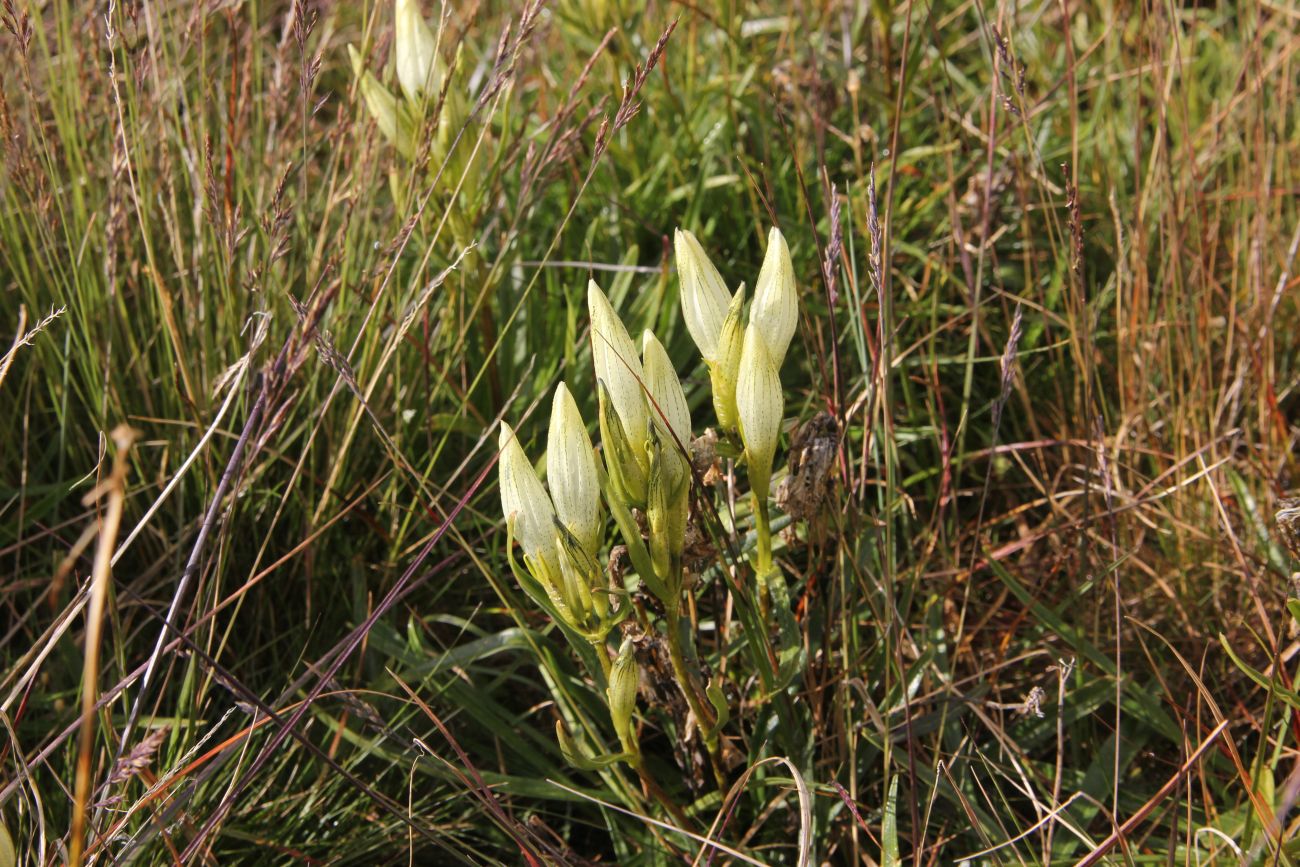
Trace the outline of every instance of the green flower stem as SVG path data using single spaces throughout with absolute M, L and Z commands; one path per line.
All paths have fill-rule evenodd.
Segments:
M 710 705 L 704 700 L 689 673 L 681 643 L 678 625 L 681 608 L 681 583 L 682 565 L 679 556 L 669 565 L 670 576 L 658 575 L 633 518 L 617 491 L 613 491 L 608 475 L 601 471 L 601 482 L 607 504 L 628 550 L 629 558 L 646 588 L 665 605 L 668 647 L 675 677 L 705 739 L 720 790 L 725 790 L 725 775 L 722 770 L 719 739 L 716 730 L 716 718 Z
M 631 757 L 626 762 L 641 775 L 645 775 L 643 771 L 644 764 L 642 758 L 639 742 L 635 736 L 630 736 L 625 739 L 621 733 L 617 735 L 622 750 Z
M 604 677 L 604 684 L 608 685 L 612 669 L 612 665 L 606 644 L 605 636 L 602 635 L 599 639 L 593 639 L 591 642 L 592 648 L 600 663 Z
M 765 495 L 756 490 L 753 493 L 753 508 L 757 541 L 756 548 L 755 571 L 758 585 L 760 613 L 764 622 L 768 620 L 771 606 L 768 577 L 774 567 L 772 551 L 772 538 L 770 517 Z
M 636 773 L 641 782 L 645 796 L 656 801 L 682 830 L 691 828 L 692 824 L 682 809 L 657 782 L 644 761 L 637 738 L 632 736 L 625 739 L 620 735 L 619 739 L 623 751 L 630 756 L 625 761 Z M 609 659 L 603 648 L 600 652 L 602 659 Z
M 771 519 L 766 496 L 767 485 L 763 484 L 761 494 L 757 487 L 753 491 L 756 540 L 754 564 L 759 591 L 760 615 L 765 628 L 772 616 L 772 581 L 785 582 L 774 562 L 772 547 Z M 790 697 L 783 688 L 771 695 L 774 700 L 776 713 L 781 721 L 781 739 L 788 755 L 798 755 L 799 744 L 790 737 L 798 728 L 798 717 Z M 762 655 L 771 667 L 771 676 L 773 681 L 780 677 L 780 670 L 771 647 L 764 641 Z M 785 633 L 789 624 L 781 619 L 790 617 L 788 610 L 775 611 L 777 620 L 782 626 L 783 643 L 788 637 Z M 786 593 L 782 588 L 780 595 L 782 605 L 787 605 Z M 771 684 L 765 683 L 763 688 L 768 689 Z

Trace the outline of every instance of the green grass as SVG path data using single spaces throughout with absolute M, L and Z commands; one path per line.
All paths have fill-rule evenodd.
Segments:
M 22 864 L 66 863 L 72 843 L 82 695 L 103 696 L 90 732 L 86 849 L 101 863 L 528 863 L 682 863 L 704 848 L 625 771 L 585 772 L 567 763 L 554 734 L 562 713 L 604 718 L 598 691 L 556 627 L 522 594 L 511 573 L 495 484 L 496 420 L 510 420 L 534 458 L 543 453 L 549 392 L 565 378 L 589 422 L 595 415 L 585 296 L 588 276 L 602 284 L 633 333 L 652 326 L 681 371 L 697 421 L 708 416 L 709 380 L 679 316 L 671 231 L 694 230 L 730 285 L 752 281 L 774 222 L 791 243 L 802 318 L 783 371 L 788 424 L 830 410 L 841 424 L 831 501 L 778 547 L 808 664 L 786 694 L 796 724 L 782 726 L 751 683 L 729 681 L 735 794 L 725 804 L 663 705 L 641 699 L 641 748 L 690 830 L 761 863 L 799 863 L 798 831 L 811 831 L 816 863 L 1223 863 L 1296 863 L 1299 728 L 1289 578 L 1298 567 L 1273 523 L 1277 499 L 1296 489 L 1300 402 L 1300 110 L 1297 11 L 1287 4 L 650 4 L 573 0 L 534 10 L 455 6 L 442 31 L 458 137 L 447 160 L 398 155 L 368 118 L 345 46 L 392 87 L 390 3 L 99 4 L 5 0 L 0 79 L 0 326 L 23 337 L 0 365 L 1 817 Z M 745 670 L 708 624 L 726 610 L 726 585 L 707 579 L 697 591 L 701 652 L 712 669 Z M 86 603 L 100 545 L 113 555 L 97 670 L 86 680 Z M 674 20 L 661 59 L 637 87 L 632 80 Z M 161 635 L 166 646 L 143 689 L 144 670 Z M 121 424 L 136 432 L 125 449 L 110 434 Z

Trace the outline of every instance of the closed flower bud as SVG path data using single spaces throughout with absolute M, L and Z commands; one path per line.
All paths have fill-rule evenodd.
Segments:
M 788 247 L 780 231 L 774 227 L 770 230 L 767 252 L 756 283 L 753 303 L 750 315 L 750 327 L 757 327 L 765 342 L 772 364 L 779 370 L 797 326 L 798 304 L 792 264 Z
M 731 297 L 721 276 L 692 232 L 679 230 L 675 234 L 674 249 L 680 281 L 680 301 L 687 328 L 705 360 L 712 363 L 717 354 L 719 336 L 731 302 Z
M 717 355 L 714 361 L 708 364 L 710 375 L 713 403 L 719 425 L 724 432 L 735 430 L 738 425 L 735 394 L 743 346 L 745 330 L 742 317 L 745 294 L 745 287 L 742 283 L 733 298 L 719 336 Z
M 620 421 L 634 457 L 644 473 L 647 463 L 645 448 L 648 433 L 649 413 L 642 389 L 643 371 L 635 347 L 622 322 L 615 313 L 607 298 L 594 281 L 589 281 L 588 302 L 591 324 L 591 337 L 594 367 L 597 380 L 605 383 L 614 410 Z
M 417 0 L 395 0 L 395 63 L 399 82 L 406 97 L 414 102 L 428 94 L 437 92 L 441 84 L 436 39 L 422 15 Z
M 652 437 L 647 498 L 646 516 L 651 558 L 657 573 L 666 583 L 670 593 L 678 589 L 680 577 L 680 559 L 684 546 L 686 525 L 689 509 L 689 463 L 656 430 Z
M 783 395 L 778 372 L 770 356 L 765 342 L 752 321 L 746 330 L 736 394 L 740 435 L 744 444 L 751 487 L 759 498 L 767 498 L 772 466 L 783 415 Z
M 580 592 L 589 611 L 598 621 L 603 621 L 608 617 L 610 609 L 610 601 L 606 576 L 596 557 L 585 550 L 575 537 L 564 529 L 559 535 L 561 539 L 563 551 L 572 567 L 581 578 L 583 583 Z
M 526 558 L 543 565 L 548 572 L 542 576 L 534 575 L 545 583 L 552 583 L 560 578 L 555 546 L 556 540 L 555 515 L 550 499 L 510 426 L 503 421 L 500 432 L 499 485 L 503 512 L 507 520 L 514 518 L 514 534 L 523 549 Z
M 593 611 L 593 601 L 589 585 L 589 566 L 593 565 L 577 541 L 559 524 L 555 538 L 555 558 L 559 566 L 559 594 L 564 603 L 571 625 L 580 629 L 587 627 Z
M 615 495 L 621 498 L 626 506 L 644 508 L 646 500 L 647 488 L 646 471 L 637 460 L 623 425 L 616 411 L 608 389 L 603 380 L 598 380 L 599 409 L 600 415 L 599 421 L 606 469 Z
M 639 671 L 635 658 L 631 639 L 625 639 L 611 668 L 607 690 L 607 702 L 615 731 L 624 749 L 629 752 L 636 752 L 632 720 L 636 704 L 639 675 Z
M 689 449 L 691 438 L 691 423 L 689 410 L 680 381 L 663 346 L 650 331 L 645 330 L 642 343 L 644 382 L 650 405 L 649 410 L 656 427 L 663 436 L 665 448 L 679 453 L 684 449 Z
M 382 135 L 405 157 L 412 158 L 415 153 L 415 125 L 408 113 L 393 95 L 368 71 L 364 69 L 361 57 L 353 46 L 349 44 L 348 49 L 354 73 L 358 76 L 360 90 L 368 111 L 374 119 Z
M 600 548 L 601 532 L 599 481 L 593 446 L 575 401 L 564 383 L 559 383 L 554 394 L 547 441 L 547 479 L 556 513 L 560 521 L 577 540 L 587 554 L 594 557 Z

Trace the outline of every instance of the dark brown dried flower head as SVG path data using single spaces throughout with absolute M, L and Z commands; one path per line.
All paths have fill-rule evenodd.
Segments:
M 1300 561 L 1300 498 L 1279 499 L 1275 516 L 1277 522 L 1279 533 L 1284 544 L 1296 559 Z
M 835 416 L 823 411 L 800 427 L 792 437 L 789 455 L 788 472 L 775 493 L 776 504 L 795 519 L 809 519 L 816 516 L 829 496 L 833 480 L 839 429 Z

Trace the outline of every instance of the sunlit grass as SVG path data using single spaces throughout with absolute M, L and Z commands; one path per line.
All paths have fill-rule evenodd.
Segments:
M 2 4 L 0 235 L 1 350 L 0 565 L 4 590 L 0 815 L 21 863 L 64 863 L 72 846 L 82 697 L 96 694 L 84 846 L 91 857 L 155 863 L 522 863 L 661 863 L 698 854 L 706 837 L 761 863 L 797 863 L 801 828 L 826 863 L 999 863 L 1295 860 L 1294 625 L 1284 603 L 1298 565 L 1272 515 L 1296 484 L 1300 143 L 1294 14 L 1275 5 L 1003 7 L 985 4 L 652 5 L 593 1 L 514 9 L 422 7 L 447 69 L 411 112 L 413 146 L 394 147 L 371 118 L 357 71 L 396 94 L 391 4 L 33 4 Z M 636 774 L 575 768 L 556 741 L 556 721 L 609 726 L 597 681 L 511 574 L 496 482 L 498 420 L 510 421 L 531 458 L 543 454 L 550 394 L 564 380 L 596 436 L 587 282 L 596 279 L 633 336 L 651 328 L 680 374 L 693 420 L 713 418 L 710 378 L 680 314 L 672 230 L 691 229 L 731 289 L 755 277 L 774 224 L 790 244 L 801 318 L 783 368 L 785 420 L 775 485 L 793 454 L 832 471 L 821 507 L 774 510 L 774 559 L 788 579 L 795 633 L 807 663 L 783 695 L 789 714 L 758 700 L 724 575 L 705 571 L 686 599 L 702 671 L 718 675 L 728 708 L 722 790 L 672 691 L 645 677 L 637 710 L 639 747 L 665 798 L 647 797 Z M 94 686 L 84 683 L 89 590 L 122 456 L 125 486 Z M 716 516 L 740 552 L 758 543 L 744 484 Z M 137 432 L 124 453 L 110 433 L 123 423 Z

